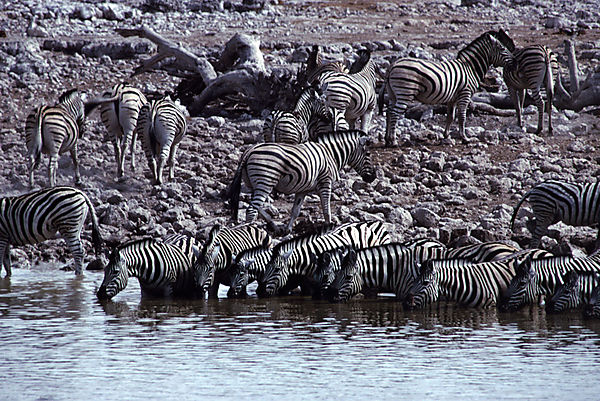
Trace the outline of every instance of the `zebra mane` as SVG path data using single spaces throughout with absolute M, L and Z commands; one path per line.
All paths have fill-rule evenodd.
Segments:
M 361 72 L 366 66 L 369 62 L 371 57 L 371 52 L 367 49 L 362 49 L 358 51 L 359 58 L 351 65 L 349 72 L 349 74 L 355 74 Z
M 75 88 L 67 91 L 60 95 L 59 100 L 58 98 L 58 103 L 63 103 L 73 96 L 73 94 L 77 92 L 78 90 L 79 89 Z
M 356 129 L 352 130 L 341 130 L 321 133 L 316 139 L 316 142 L 322 142 L 328 140 L 332 141 L 333 140 L 340 139 L 345 137 L 362 136 L 367 136 L 366 132 Z

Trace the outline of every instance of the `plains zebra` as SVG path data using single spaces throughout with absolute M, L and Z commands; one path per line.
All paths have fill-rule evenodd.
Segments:
M 281 143 L 296 144 L 316 139 L 321 134 L 333 131 L 332 116 L 324 100 L 314 88 L 309 87 L 302 92 L 293 111 L 289 112 L 278 110 L 274 111 L 266 118 L 263 130 L 264 141 Z
M 512 60 L 505 65 L 503 69 L 503 77 L 515 106 L 519 126 L 522 127 L 522 112 L 526 90 L 529 88 L 538 110 L 538 126 L 536 132 L 539 136 L 543 129 L 543 124 L 544 102 L 540 94 L 540 89 L 544 87 L 546 94 L 546 99 L 548 118 L 548 131 L 551 136 L 552 132 L 552 120 L 551 116 L 554 91 L 552 64 L 558 65 L 555 54 L 550 49 L 545 46 L 539 45 L 534 45 L 514 51 Z
M 297 243 L 293 241 L 281 243 L 274 247 L 272 257 L 267 266 L 264 278 L 266 285 L 266 295 L 269 296 L 279 292 L 281 288 L 288 286 L 290 280 L 301 281 L 307 283 L 314 277 L 317 266 L 317 258 L 322 253 L 340 247 L 350 247 L 358 249 L 389 243 L 389 233 L 382 222 L 373 221 L 367 222 L 348 223 L 308 241 Z M 319 282 L 314 282 L 310 291 L 316 296 L 319 288 Z
M 196 259 L 200 256 L 200 249 L 196 240 L 192 237 L 187 235 L 181 234 L 170 234 L 162 238 L 162 242 L 178 247 L 190 260 L 190 263 L 194 263 Z
M 596 287 L 600 285 L 600 276 L 599 272 L 579 272 L 572 270 L 564 274 L 562 278 L 563 284 L 558 285 L 550 300 L 546 302 L 546 312 L 556 313 L 569 309 L 581 307 L 591 302 L 592 292 Z
M 39 106 L 27 117 L 25 125 L 26 143 L 29 162 L 29 185 L 33 188 L 34 180 L 34 170 L 38 167 L 42 153 L 48 154 L 49 158 L 48 176 L 50 186 L 55 186 L 59 155 L 69 150 L 73 161 L 75 176 L 76 185 L 81 181 L 77 151 L 77 140 L 83 133 L 83 127 L 85 116 L 85 105 L 79 93 L 75 88 L 64 93 L 60 97 L 57 105 L 53 107 L 45 106 Z
M 97 292 L 97 297 L 101 299 L 111 299 L 127 286 L 129 277 L 136 277 L 140 284 L 142 296 L 159 297 L 193 297 L 196 293 L 193 277 L 193 272 L 189 258 L 176 246 L 149 238 L 134 240 L 117 247 L 110 254 L 109 261 L 104 270 L 104 278 Z
M 572 183 L 555 180 L 548 180 L 535 186 L 525 194 L 516 206 L 511 219 L 511 231 L 520 206 L 528 197 L 535 217 L 535 226 L 532 239 L 529 246 L 534 248 L 539 246 L 542 236 L 546 234 L 549 226 L 560 221 L 573 226 L 590 226 L 600 223 L 600 182 L 590 183 Z M 600 244 L 600 227 L 595 244 L 597 249 Z
M 459 132 L 461 139 L 465 139 L 465 123 L 467 107 L 470 102 L 472 94 L 476 91 L 491 65 L 502 66 L 510 56 L 509 51 L 514 49 L 514 43 L 502 30 L 498 31 L 489 31 L 481 35 L 460 51 L 455 60 L 439 62 L 428 61 L 412 58 L 403 58 L 396 61 L 389 67 L 384 83 L 379 94 L 379 111 L 382 115 L 384 91 L 388 93 L 388 109 L 386 119 L 386 129 L 385 138 L 386 146 L 394 146 L 396 142 L 395 130 L 398 119 L 403 116 L 409 104 L 415 100 L 428 104 L 447 104 L 447 116 L 444 136 L 447 137 L 450 126 L 454 118 L 455 108 L 458 108 Z
M 389 244 L 357 251 L 357 267 L 355 276 L 343 271 L 343 257 L 340 253 L 329 258 L 330 266 L 324 265 L 327 273 L 322 274 L 327 277 L 322 280 L 322 290 L 329 294 L 327 298 L 340 298 L 335 300 L 346 300 L 359 292 L 364 292 L 367 288 L 372 288 L 378 292 L 394 292 L 400 300 L 404 299 L 418 272 L 417 264 L 428 259 L 459 259 L 472 263 L 496 260 L 512 255 L 517 249 L 507 244 L 496 242 L 489 242 L 452 249 L 447 249 L 440 243 L 433 240 L 424 239 L 401 243 Z
M 584 307 L 584 316 L 591 317 L 600 318 L 600 284 L 593 289 L 590 299 L 589 303 Z
M 255 247 L 259 245 L 266 247 L 270 244 L 271 239 L 267 232 L 257 227 L 246 224 L 232 228 L 228 228 L 215 225 L 211 230 L 204 244 L 200 254 L 193 266 L 197 288 L 208 292 L 209 298 L 217 298 L 219 284 L 231 285 L 231 280 L 229 268 L 230 268 L 237 255 L 247 249 Z
M 156 184 L 162 184 L 162 173 L 166 162 L 169 166 L 169 179 L 173 180 L 174 174 L 176 149 L 186 131 L 187 125 L 186 118 L 179 106 L 168 96 L 161 99 L 150 101 L 143 106 L 140 111 L 136 131 L 142 135 L 143 143 L 143 147 L 152 173 L 153 179 Z
M 340 170 L 346 165 L 352 166 L 367 183 L 375 180 L 376 174 L 369 157 L 367 147 L 368 138 L 363 132 L 354 130 L 330 133 L 319 137 L 316 143 L 309 142 L 297 145 L 281 144 L 258 144 L 245 151 L 241 158 L 240 162 L 227 195 L 233 212 L 233 218 L 237 221 L 242 179 L 252 193 L 250 203 L 246 213 L 246 222 L 255 221 L 258 213 L 266 220 L 270 228 L 275 228 L 272 219 L 262 207 L 268 196 L 274 189 L 281 193 L 295 195 L 291 218 L 287 228 L 291 232 L 295 220 L 299 215 L 305 196 L 313 191 L 319 194 L 325 221 L 331 223 L 330 201 L 332 184 L 338 179 Z
M 115 97 L 114 101 L 109 103 L 105 103 L 100 106 L 100 111 L 101 119 L 107 130 L 111 134 L 114 147 L 117 166 L 117 178 L 124 176 L 124 169 L 125 157 L 128 146 L 130 146 L 131 170 L 135 171 L 135 145 L 137 132 L 136 129 L 137 122 L 142 106 L 147 103 L 147 99 L 141 91 L 134 87 L 126 83 L 118 83 L 111 90 L 104 93 L 103 97 Z
M 0 262 L 0 272 L 3 265 L 9 277 L 11 274 L 11 263 L 9 253 L 9 245 L 17 245 L 35 244 L 45 240 L 55 238 L 57 233 L 66 241 L 68 247 L 74 258 L 75 274 L 82 274 L 84 253 L 80 238 L 81 233 L 88 211 L 91 217 L 92 225 L 92 243 L 97 254 L 101 251 L 102 241 L 98 228 L 98 222 L 94 207 L 87 196 L 79 190 L 73 188 L 57 186 L 19 196 L 0 198 Z
M 319 79 L 326 102 L 334 114 L 343 113 L 348 124 L 351 129 L 356 129 L 356 122 L 360 117 L 361 121 L 360 129 L 368 134 L 370 124 L 376 104 L 375 80 L 376 76 L 375 65 L 368 50 L 359 50 L 359 57 L 351 69 L 350 73 L 330 72 L 322 74 Z M 336 130 L 341 128 L 336 126 Z
M 327 62 L 323 62 L 319 49 L 317 45 L 313 45 L 313 46 L 308 58 L 305 71 L 307 84 L 311 85 L 318 80 L 321 74 L 328 72 L 338 72 L 347 73 L 348 69 L 343 61 L 339 61 Z
M 507 289 L 500 304 L 500 311 L 513 311 L 518 309 L 527 304 L 531 304 L 537 302 L 542 296 L 546 296 L 554 293 L 559 284 L 563 284 L 563 274 L 569 271 L 586 272 L 600 272 L 600 254 L 596 254 L 585 258 L 578 258 L 561 256 L 559 257 L 550 257 L 533 260 L 529 257 L 517 266 L 516 272 Z

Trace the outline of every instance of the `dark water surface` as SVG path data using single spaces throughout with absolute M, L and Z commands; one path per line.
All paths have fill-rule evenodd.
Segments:
M 169 301 L 140 299 L 138 281 L 132 280 L 127 289 L 108 303 L 99 303 L 94 294 L 102 279 L 102 273 L 87 272 L 81 279 L 50 267 L 35 267 L 30 270 L 14 269 L 12 279 L 0 279 L 0 400 L 153 399 L 195 400 L 199 399 L 356 400 L 435 399 L 454 400 L 483 399 L 585 399 L 600 400 L 600 321 L 582 319 L 578 312 L 551 316 L 538 308 L 504 315 L 493 310 L 472 310 L 441 306 L 428 311 L 406 312 L 393 299 L 363 300 L 335 305 L 300 297 L 267 300 Z

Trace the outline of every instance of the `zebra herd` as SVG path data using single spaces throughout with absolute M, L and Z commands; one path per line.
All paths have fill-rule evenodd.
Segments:
M 444 135 L 448 135 L 457 108 L 460 137 L 465 138 L 466 108 L 491 65 L 503 67 L 503 76 L 516 107 L 519 126 L 525 89 L 530 89 L 539 111 L 538 134 L 542 132 L 544 104 L 539 91 L 543 88 L 547 96 L 550 134 L 554 54 L 543 45 L 517 50 L 505 31 L 487 31 L 461 50 L 454 61 L 433 62 L 412 58 L 399 59 L 390 65 L 378 96 L 374 87 L 379 73 L 369 51 L 360 50 L 357 61 L 348 69 L 341 63 L 322 63 L 315 47 L 309 58 L 307 76 L 310 86 L 303 90 L 293 111 L 275 110 L 265 121 L 263 135 L 265 143 L 253 145 L 243 153 L 227 194 L 234 219 L 237 223 L 242 183 L 252 192 L 246 212 L 246 223 L 232 227 L 214 226 L 204 243 L 180 234 L 129 241 L 111 250 L 97 297 L 110 300 L 126 287 L 130 277 L 138 278 L 143 296 L 216 298 L 220 284 L 229 286 L 228 298 L 247 297 L 247 286 L 255 281 L 257 297 L 284 296 L 299 288 L 303 294 L 336 302 L 348 300 L 360 293 L 369 298 L 383 292 L 393 293 L 406 309 L 415 309 L 444 299 L 469 307 L 498 307 L 502 310 L 514 310 L 546 296 L 548 310 L 555 311 L 586 305 L 586 313 L 600 318 L 600 257 L 596 254 L 583 258 L 553 255 L 537 247 L 548 226 L 559 221 L 573 225 L 592 225 L 600 222 L 600 189 L 597 184 L 580 184 L 549 180 L 531 189 L 515 207 L 511 228 L 525 199 L 530 201 L 536 221 L 530 250 L 521 250 L 502 242 L 490 242 L 450 249 L 434 239 L 418 239 L 392 243 L 384 222 L 367 221 L 333 225 L 330 202 L 332 186 L 345 166 L 350 166 L 369 184 L 378 176 L 369 154 L 371 121 L 377 101 L 381 113 L 387 93 L 386 146 L 396 145 L 395 125 L 412 101 L 449 106 Z M 39 106 L 27 118 L 25 126 L 30 186 L 34 184 L 33 173 L 43 153 L 49 154 L 49 188 L 19 196 L 0 199 L 0 262 L 11 276 L 9 245 L 35 244 L 61 234 L 73 255 L 76 275 L 83 272 L 82 229 L 88 213 L 92 221 L 92 240 L 96 253 L 100 253 L 103 245 L 93 204 L 81 190 L 56 185 L 57 156 L 68 150 L 72 156 L 77 184 L 80 180 L 76 144 L 84 132 L 86 115 L 99 106 L 101 119 L 113 139 L 118 179 L 124 176 L 126 154 L 129 149 L 132 172 L 135 168 L 134 144 L 139 134 L 155 183 L 162 184 L 163 169 L 168 166 L 168 178 L 173 181 L 176 147 L 186 133 L 186 114 L 170 97 L 148 100 L 140 90 L 121 82 L 98 98 L 87 101 L 74 89 L 63 94 L 55 106 Z M 268 232 L 254 224 L 259 215 L 266 220 L 268 229 L 275 229 L 274 221 L 265 209 L 272 192 L 296 195 L 286 232 L 291 233 L 307 194 L 318 193 L 326 225 L 321 228 L 274 243 Z

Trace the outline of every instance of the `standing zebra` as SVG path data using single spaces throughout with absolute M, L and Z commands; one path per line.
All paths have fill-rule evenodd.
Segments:
M 403 58 L 396 61 L 390 66 L 383 86 L 379 94 L 379 111 L 382 115 L 384 91 L 388 93 L 388 109 L 386 119 L 386 131 L 385 138 L 386 146 L 396 146 L 396 136 L 395 132 L 398 119 L 403 116 L 409 104 L 415 100 L 428 104 L 447 104 L 447 116 L 444 136 L 447 137 L 457 107 L 458 111 L 459 133 L 462 140 L 466 139 L 465 132 L 466 111 L 471 99 L 472 94 L 476 91 L 491 65 L 497 66 L 503 66 L 506 60 L 510 58 L 509 51 L 514 50 L 514 44 L 504 31 L 489 31 L 483 34 L 473 41 L 459 52 L 455 60 L 435 62 L 411 58 Z
M 578 308 L 590 303 L 593 291 L 600 283 L 600 274 L 597 272 L 579 272 L 571 270 L 562 276 L 563 285 L 558 285 L 552 297 L 546 304 L 546 311 L 552 313 L 561 312 L 568 309 Z
M 343 61 L 339 61 L 327 62 L 323 62 L 319 49 L 318 45 L 313 45 L 313 46 L 308 58 L 305 71 L 307 84 L 311 85 L 318 80 L 323 73 L 330 72 L 338 72 L 347 73 L 348 69 Z
M 196 292 L 193 277 L 193 272 L 189 258 L 176 246 L 148 238 L 139 240 L 134 240 L 117 247 L 112 251 L 104 271 L 104 278 L 100 287 L 97 292 L 97 298 L 102 299 L 110 299 L 126 288 L 129 277 L 135 277 L 139 280 L 142 296 L 159 297 L 179 297 L 194 296 Z
M 552 133 L 552 120 L 551 116 L 552 108 L 552 101 L 554 94 L 554 84 L 553 80 L 552 63 L 558 70 L 558 65 L 555 54 L 551 50 L 545 46 L 539 45 L 534 45 L 514 51 L 512 60 L 505 65 L 503 69 L 503 77 L 516 110 L 519 127 L 523 127 L 522 118 L 522 112 L 526 90 L 529 88 L 538 110 L 538 126 L 535 133 L 538 135 L 543 131 L 543 124 L 544 102 L 540 94 L 540 89 L 544 87 L 546 94 L 546 99 L 548 118 L 548 131 L 550 136 Z
M 511 231 L 520 206 L 525 200 L 529 199 L 535 218 L 535 227 L 529 246 L 533 248 L 538 247 L 549 226 L 560 221 L 566 224 L 576 226 L 590 226 L 600 223 L 600 182 L 592 183 L 572 183 L 555 180 L 548 180 L 537 185 L 527 192 L 516 206 L 511 219 Z M 595 250 L 600 244 L 600 228 L 595 243 Z
M 187 125 L 185 116 L 178 105 L 169 98 L 171 97 L 167 96 L 158 100 L 153 100 L 147 103 L 141 108 L 136 129 L 139 133 L 141 132 L 143 140 L 143 147 L 152 173 L 153 179 L 156 184 L 162 184 L 162 173 L 166 162 L 169 166 L 169 179 L 174 180 L 175 157 L 177 147 L 186 131 Z
M 361 121 L 360 129 L 366 133 L 368 133 L 371 121 L 376 104 L 376 99 L 375 84 L 376 76 L 375 65 L 368 50 L 360 50 L 358 59 L 350 70 L 350 73 L 334 72 L 329 72 L 322 74 L 319 79 L 321 83 L 321 87 L 327 103 L 334 114 L 339 113 L 343 114 L 351 129 L 356 129 L 356 122 L 360 117 Z M 342 127 L 335 126 L 336 131 Z
M 48 154 L 49 158 L 48 176 L 51 187 L 56 185 L 56 179 L 59 155 L 69 150 L 73 161 L 75 176 L 75 183 L 79 184 L 81 179 L 77 154 L 77 140 L 83 133 L 83 127 L 85 115 L 85 105 L 76 88 L 62 94 L 59 98 L 58 104 L 54 107 L 44 106 L 39 106 L 27 117 L 25 125 L 26 143 L 29 162 L 29 185 L 33 188 L 34 180 L 34 170 L 38 167 L 42 153 Z
M 332 116 L 324 100 L 315 88 L 309 87 L 302 92 L 293 111 L 289 112 L 278 110 L 273 111 L 266 119 L 263 130 L 263 134 L 265 142 L 273 142 L 293 144 L 303 143 L 310 139 L 315 140 L 322 133 L 333 131 Z
M 390 242 L 389 234 L 383 223 L 375 221 L 369 222 L 346 223 L 322 235 L 316 236 L 307 241 L 283 241 L 274 247 L 272 257 L 267 266 L 264 278 L 266 285 L 266 295 L 269 296 L 279 292 L 283 287 L 289 287 L 289 281 L 298 281 L 306 283 L 310 287 L 314 287 L 309 290 L 316 296 L 320 290 L 319 281 L 311 282 L 316 272 L 318 257 L 323 253 L 339 247 L 349 247 L 360 249 L 385 244 Z
M 125 157 L 128 146 L 130 146 L 131 167 L 132 173 L 135 169 L 135 157 L 136 127 L 140 111 L 143 105 L 147 103 L 147 99 L 141 91 L 134 87 L 126 83 L 118 83 L 111 90 L 104 93 L 102 97 L 113 97 L 117 98 L 113 102 L 105 103 L 100 106 L 100 111 L 101 119 L 107 130 L 111 134 L 114 147 L 117 166 L 117 178 L 123 177 L 124 173 L 124 169 Z
M 231 285 L 230 268 L 237 255 L 245 250 L 261 245 L 265 248 L 269 246 L 271 239 L 267 232 L 262 229 L 251 225 L 247 224 L 232 228 L 227 228 L 216 225 L 212 228 L 207 239 L 204 244 L 200 254 L 193 266 L 196 284 L 197 288 L 208 292 L 208 298 L 217 298 L 218 290 L 220 284 Z
M 537 302 L 542 296 L 546 296 L 554 293 L 559 285 L 563 284 L 563 276 L 567 271 L 586 272 L 600 272 L 600 254 L 596 254 L 585 258 L 562 257 L 550 257 L 533 260 L 529 257 L 517 266 L 516 272 L 509 285 L 504 295 L 500 306 L 500 310 L 505 311 L 513 311 L 518 309 L 527 304 L 531 304 Z
M 55 238 L 57 233 L 66 241 L 68 247 L 74 258 L 75 274 L 82 274 L 84 253 L 80 238 L 81 233 L 88 211 L 91 217 L 92 225 L 92 243 L 97 254 L 101 251 L 102 239 L 98 230 L 98 222 L 94 207 L 87 196 L 79 190 L 73 188 L 60 186 L 41 190 L 20 196 L 0 198 L 0 272 L 3 265 L 9 277 L 11 274 L 11 264 L 9 250 L 10 245 L 17 245 L 35 244 L 45 240 Z
M 270 228 L 275 228 L 272 219 L 264 210 L 263 206 L 268 196 L 274 189 L 283 194 L 296 194 L 291 218 L 287 228 L 290 233 L 295 220 L 299 215 L 305 196 L 315 191 L 319 194 L 325 221 L 331 223 L 330 201 L 332 184 L 338 179 L 340 170 L 347 164 L 354 168 L 366 182 L 373 182 L 377 176 L 371 164 L 367 149 L 368 138 L 362 131 L 343 131 L 322 135 L 316 143 L 309 142 L 297 145 L 281 144 L 258 144 L 245 151 L 238 167 L 227 195 L 233 210 L 233 218 L 237 221 L 242 179 L 252 192 L 251 200 L 246 213 L 246 222 L 253 222 L 259 213 L 267 222 Z

